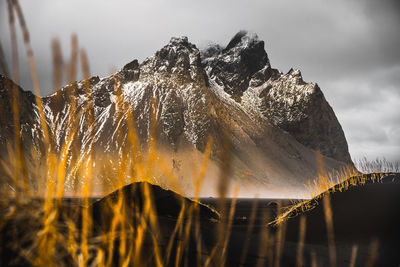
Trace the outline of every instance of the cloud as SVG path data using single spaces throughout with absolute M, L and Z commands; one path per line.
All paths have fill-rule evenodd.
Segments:
M 399 117 L 397 105 L 400 101 L 400 0 L 351 0 L 323 1 L 305 0 L 299 1 L 283 0 L 277 1 L 255 0 L 244 1 L 234 0 L 211 0 L 197 1 L 189 0 L 103 1 L 93 0 L 81 1 L 77 0 L 63 1 L 59 0 L 27 1 L 20 0 L 31 34 L 42 92 L 46 95 L 52 91 L 51 53 L 50 48 L 51 39 L 57 37 L 61 40 L 64 59 L 69 57 L 71 33 L 78 33 L 80 46 L 87 49 L 92 73 L 101 76 L 107 76 L 112 68 L 119 68 L 136 57 L 141 60 L 151 55 L 168 42 L 171 36 L 188 36 L 191 42 L 200 45 L 210 40 L 225 45 L 238 30 L 245 29 L 256 32 L 265 42 L 266 49 L 273 66 L 285 72 L 292 67 L 301 69 L 306 81 L 318 83 L 336 112 L 348 138 L 351 154 L 355 157 L 365 154 L 371 157 L 388 154 L 392 158 L 400 159 L 400 154 L 394 150 L 399 147 L 398 133 Z M 12 61 L 5 1 L 0 1 L 0 41 L 7 55 L 7 62 Z M 18 32 L 20 47 L 21 84 L 27 89 L 31 88 L 31 80 L 20 32 Z
M 356 105 L 352 105 L 338 109 L 337 115 L 343 127 L 348 141 L 351 154 L 354 159 L 359 159 L 365 156 L 369 159 L 373 159 L 377 157 L 385 157 L 390 160 L 397 161 L 400 159 L 400 113 L 398 110 L 399 96 L 390 91 L 383 91 L 380 98 L 374 99 L 372 94 Z

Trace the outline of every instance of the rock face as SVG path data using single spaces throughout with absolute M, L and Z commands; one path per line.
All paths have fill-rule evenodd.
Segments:
M 240 102 L 240 98 L 247 89 L 249 85 L 250 80 L 255 73 L 267 65 L 269 66 L 269 60 L 267 54 L 264 49 L 264 42 L 259 40 L 256 34 L 249 34 L 245 31 L 239 31 L 232 39 L 224 50 L 217 46 L 210 47 L 203 52 L 203 61 L 206 66 L 205 68 L 211 80 L 212 79 L 237 101 Z
M 100 151 L 102 156 L 108 153 L 122 158 L 129 156 L 129 129 L 136 129 L 140 147 L 145 149 L 154 133 L 157 138 L 157 143 L 169 151 L 169 156 L 175 164 L 178 157 L 181 166 L 193 160 L 182 153 L 190 150 L 192 154 L 204 152 L 209 136 L 213 139 L 213 164 L 219 165 L 218 155 L 228 135 L 231 141 L 232 179 L 241 184 L 253 185 L 257 188 L 278 185 L 300 186 L 317 174 L 318 167 L 315 158 L 317 152 L 324 156 L 325 165 L 328 170 L 337 170 L 347 164 L 352 164 L 343 132 L 331 108 L 317 85 L 304 82 L 299 71 L 290 70 L 286 75 L 271 67 L 263 43 L 256 35 L 242 31 L 235 35 L 225 48 L 215 44 L 200 52 L 186 37 L 172 39 L 168 44 L 141 63 L 135 60 L 127 64 L 117 73 L 102 79 L 95 77 L 68 85 L 51 95 L 42 98 L 51 147 L 56 153 L 60 153 L 67 143 L 79 152 L 75 159 L 94 151 Z M 25 102 L 18 105 L 22 111 L 28 115 L 21 119 L 21 128 L 30 130 L 23 139 L 23 145 L 37 149 L 42 132 L 39 121 L 39 113 L 32 94 L 19 89 L 23 96 L 19 99 Z M 0 141 L 9 143 L 13 136 L 9 134 L 12 125 L 12 115 L 0 117 Z M 5 87 L 7 78 L 1 78 L 1 109 L 10 109 Z
M 264 42 L 259 40 L 257 35 L 242 31 L 235 35 L 226 48 L 218 50 L 215 46 L 205 50 L 203 60 L 209 77 L 222 87 L 232 98 L 246 106 L 251 110 L 259 112 L 274 125 L 288 132 L 302 144 L 312 149 L 320 151 L 324 155 L 350 164 L 351 160 L 346 140 L 342 129 L 332 109 L 325 99 L 323 94 L 318 85 L 304 82 L 301 75 L 300 71 L 291 69 L 285 76 L 277 70 L 271 68 L 267 55 L 264 49 Z
M 258 109 L 272 124 L 290 133 L 299 142 L 309 148 L 320 151 L 324 155 L 335 159 L 339 161 L 350 163 L 351 161 L 346 140 L 342 129 L 332 109 L 317 84 L 307 83 L 303 81 L 300 71 L 291 69 L 288 73 L 284 75 L 268 67 L 255 74 L 244 97 L 246 103 L 253 101 L 254 97 L 257 97 Z M 270 77 L 266 81 L 262 82 L 263 77 Z
M 31 141 L 34 136 L 30 135 L 31 130 L 30 125 L 35 122 L 35 96 L 29 91 L 24 91 L 9 79 L 0 75 L 0 145 L 5 148 L 10 141 L 14 139 L 15 124 L 14 117 L 15 116 L 21 126 L 20 134 L 21 134 L 23 140 L 27 141 Z M 15 113 L 13 108 L 14 102 L 17 109 L 19 110 Z

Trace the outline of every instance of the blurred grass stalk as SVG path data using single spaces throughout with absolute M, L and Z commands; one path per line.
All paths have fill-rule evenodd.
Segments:
M 160 250 L 160 228 L 150 189 L 145 185 L 142 191 L 145 202 L 139 215 L 135 213 L 137 224 L 128 220 L 124 196 L 121 190 L 116 202 L 112 204 L 113 215 L 110 227 L 103 236 L 93 236 L 93 224 L 90 207 L 90 199 L 93 195 L 94 178 L 96 174 L 109 168 L 116 169 L 118 175 L 108 184 L 103 180 L 104 192 L 118 188 L 135 181 L 144 181 L 164 185 L 156 177 L 155 167 L 160 170 L 173 189 L 183 192 L 180 182 L 167 162 L 157 150 L 156 141 L 156 114 L 157 100 L 153 98 L 150 125 L 148 151 L 142 154 L 132 112 L 128 116 L 128 135 L 129 153 L 117 163 L 107 158 L 100 159 L 91 152 L 81 155 L 79 149 L 72 145 L 78 126 L 78 117 L 69 116 L 67 140 L 57 155 L 51 144 L 42 103 L 34 56 L 30 42 L 29 33 L 18 0 L 7 0 L 12 50 L 12 78 L 16 84 L 19 79 L 17 40 L 15 22 L 17 17 L 23 34 L 23 39 L 30 68 L 44 143 L 44 152 L 35 164 L 40 167 L 36 178 L 44 177 L 44 187 L 39 185 L 38 193 L 32 189 L 28 178 L 26 157 L 37 159 L 21 147 L 19 103 L 19 91 L 16 85 L 9 89 L 14 123 L 14 147 L 9 148 L 11 167 L 9 174 L 13 179 L 9 186 L 15 189 L 14 195 L 10 192 L 5 192 L 4 200 L 15 199 L 15 207 L 34 196 L 44 197 L 41 227 L 30 251 L 20 251 L 27 260 L 37 266 L 53 266 L 60 260 L 57 256 L 57 247 L 61 242 L 76 265 L 85 266 L 92 264 L 99 266 L 112 266 L 118 256 L 119 266 L 142 266 L 149 261 L 143 257 L 146 234 L 151 233 L 153 259 L 156 266 L 169 266 L 173 255 L 175 267 L 183 265 L 193 228 L 197 246 L 197 266 L 225 266 L 227 262 L 227 254 L 236 205 L 237 186 L 229 210 L 227 209 L 226 198 L 229 186 L 232 155 L 229 133 L 225 133 L 225 141 L 217 157 L 221 163 L 218 187 L 218 206 L 222 217 L 218 226 L 217 243 L 210 251 L 206 252 L 202 244 L 199 208 L 197 204 L 188 207 L 183 203 L 174 228 L 165 247 L 165 252 Z M 84 81 L 84 90 L 89 99 L 91 94 L 89 61 L 85 50 L 79 48 L 77 35 L 71 35 L 71 56 L 66 70 L 59 41 L 55 38 L 52 43 L 53 65 L 53 83 L 54 91 L 61 87 L 65 70 L 68 82 L 72 84 L 76 80 L 79 58 Z M 311 196 L 315 197 L 322 193 L 346 190 L 351 186 L 366 184 L 366 180 L 352 167 L 345 168 L 339 175 L 325 174 L 323 158 L 317 152 L 317 161 L 320 168 L 318 177 L 307 185 Z M 279 203 L 278 208 L 278 226 L 276 235 L 270 232 L 267 226 L 262 230 L 260 240 L 258 266 L 280 266 L 285 238 L 285 221 L 289 213 L 282 210 Z M 61 232 L 58 225 L 67 183 L 73 183 L 74 193 L 82 197 L 83 203 L 80 214 L 71 214 L 65 223 L 67 230 L 66 234 Z M 197 203 L 206 174 L 211 155 L 213 140 L 209 138 L 199 169 L 193 168 L 194 201 Z M 333 221 L 329 194 L 324 194 L 323 199 L 329 250 L 330 266 L 337 266 Z M 358 163 L 362 170 L 371 172 L 395 170 L 399 171 L 399 164 L 390 164 L 386 160 L 369 162 L 365 159 Z M 251 212 L 246 238 L 240 259 L 240 266 L 245 266 L 250 237 L 255 222 L 258 200 L 255 199 Z M 306 227 L 306 216 L 301 216 L 297 251 L 296 266 L 304 266 L 303 258 Z M 93 101 L 87 101 L 85 108 L 88 118 L 86 127 L 92 130 L 96 128 L 96 122 Z M 122 87 L 117 80 L 114 84 L 117 96 L 116 107 L 117 111 L 122 110 L 123 100 Z M 371 244 L 369 264 L 372 266 L 377 259 L 377 241 Z M 3 73 L 8 76 L 3 52 L 0 46 L 0 66 Z M 350 266 L 354 266 L 358 252 L 356 244 L 352 249 Z M 293 206 L 303 211 L 309 209 L 307 202 L 302 202 Z M 317 266 L 316 254 L 311 252 L 311 266 Z M 72 114 L 77 110 L 75 100 L 71 99 Z M 14 213 L 10 212 L 4 219 L 11 219 Z M 373 176 L 373 180 L 380 181 L 380 176 Z M 81 225 L 74 219 L 82 217 Z M 172 255 L 174 244 L 176 245 L 176 254 Z M 80 176 L 80 181 L 73 180 Z M 114 247 L 118 242 L 118 248 Z

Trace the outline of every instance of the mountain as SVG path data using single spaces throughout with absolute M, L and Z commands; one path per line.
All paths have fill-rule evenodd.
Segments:
M 323 166 L 327 172 L 336 171 L 352 163 L 343 131 L 333 111 L 318 85 L 304 82 L 299 70 L 290 70 L 286 75 L 271 67 L 263 42 L 254 34 L 242 31 L 235 35 L 225 48 L 215 44 L 201 51 L 185 37 L 171 39 L 169 43 L 143 62 L 133 60 L 116 73 L 104 78 L 95 77 L 68 85 L 51 95 L 41 98 L 43 107 L 51 150 L 58 155 L 66 144 L 70 144 L 70 149 L 80 153 L 71 153 L 69 162 L 77 162 L 90 153 L 97 161 L 108 159 L 118 165 L 117 159 L 128 158 L 132 160 L 145 152 L 155 132 L 158 150 L 162 151 L 160 161 L 172 166 L 175 174 L 184 184 L 188 184 L 193 174 L 193 168 L 198 167 L 210 136 L 213 141 L 211 151 L 212 159 L 206 175 L 206 184 L 202 195 L 216 194 L 213 189 L 219 175 L 219 166 L 229 159 L 231 163 L 230 181 L 241 186 L 240 195 L 251 195 L 255 192 L 275 194 L 299 194 L 305 183 L 316 176 Z M 33 95 L 18 88 L 23 148 L 27 151 L 36 151 L 40 157 L 44 155 L 43 132 L 40 122 L 40 114 Z M 0 121 L 0 142 L 6 143 L 12 140 L 13 113 L 6 87 L 13 82 L 1 76 L 1 108 L 7 111 Z M 139 146 L 131 150 L 132 137 L 128 129 L 136 129 Z M 183 191 L 191 192 L 193 185 L 185 185 Z M 102 172 L 103 179 L 110 179 L 111 174 Z M 223 152 L 227 146 L 230 151 L 228 159 Z M 72 184 L 72 175 L 66 182 Z M 277 187 L 284 191 L 277 193 Z

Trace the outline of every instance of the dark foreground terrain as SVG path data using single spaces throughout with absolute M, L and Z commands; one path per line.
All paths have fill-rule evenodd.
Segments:
M 336 260 L 338 266 L 349 266 L 352 256 L 353 247 L 358 247 L 353 266 L 395 266 L 400 266 L 400 174 L 390 174 L 378 181 L 366 181 L 364 185 L 352 186 L 342 192 L 338 191 L 329 194 L 332 214 Z M 304 212 L 295 208 L 281 225 L 282 234 L 278 226 L 270 223 L 267 230 L 265 226 L 276 214 L 278 204 L 287 207 L 298 200 L 284 200 L 258 199 L 253 222 L 251 216 L 251 211 L 255 206 L 254 199 L 237 199 L 228 251 L 227 266 L 240 266 L 240 263 L 246 263 L 242 266 L 271 266 L 279 257 L 280 266 L 295 266 L 298 256 L 299 234 L 301 214 L 305 215 L 305 223 L 303 261 L 304 266 L 312 266 L 313 257 L 318 266 L 330 266 L 327 229 L 322 198 L 309 200 L 311 209 Z M 281 252 L 277 252 L 277 240 L 280 234 L 284 241 Z M 203 199 L 202 201 L 218 208 L 218 201 L 213 199 Z M 273 239 L 270 249 L 265 242 L 266 232 Z M 243 262 L 243 250 L 247 250 L 246 259 Z M 249 225 L 253 229 L 249 235 Z M 229 199 L 227 206 L 233 201 Z M 268 256 L 268 249 L 272 255 Z
M 309 210 L 304 212 L 299 208 L 293 208 L 279 225 L 273 222 L 277 215 L 293 205 L 293 200 L 253 199 L 222 199 L 209 198 L 200 200 L 201 204 L 154 185 L 137 183 L 125 187 L 101 199 L 90 199 L 91 204 L 87 210 L 92 223 L 90 234 L 88 238 L 90 257 L 87 264 L 96 265 L 96 259 L 99 249 L 104 252 L 104 257 L 113 266 L 122 264 L 128 254 L 121 258 L 121 246 L 131 247 L 140 246 L 131 264 L 140 256 L 140 265 L 184 266 L 261 266 L 295 266 L 299 258 L 299 244 L 300 214 L 305 215 L 304 246 L 301 253 L 303 266 L 312 266 L 313 261 L 319 266 L 328 266 L 333 259 L 329 255 L 327 228 L 325 216 L 326 209 L 322 197 L 313 199 L 308 202 Z M 351 261 L 356 266 L 398 266 L 400 262 L 400 174 L 388 174 L 381 179 L 372 181 L 368 180 L 362 185 L 348 187 L 344 192 L 337 191 L 328 194 L 332 213 L 334 255 L 338 266 L 349 266 Z M 8 201 L 7 205 L 2 204 L 2 212 L 0 244 L 2 266 L 27 266 L 35 264 L 35 259 L 40 253 L 36 242 L 43 233 L 43 200 L 36 199 L 19 203 L 15 201 Z M 54 258 L 60 266 L 74 266 L 78 264 L 68 248 L 69 243 L 61 238 L 69 236 L 67 222 L 73 221 L 77 229 L 76 243 L 82 244 L 83 240 L 81 232 L 84 222 L 80 199 L 63 199 L 54 225 L 60 238 L 54 245 L 56 249 Z M 143 230 L 143 241 L 138 245 L 138 229 Z M 124 223 L 117 223 L 120 214 L 124 219 Z M 109 236 L 113 238 L 106 240 L 99 237 Z

